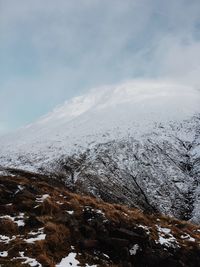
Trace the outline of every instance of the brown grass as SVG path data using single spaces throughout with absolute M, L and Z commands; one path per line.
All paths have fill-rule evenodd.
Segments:
M 56 224 L 52 222 L 48 222 L 45 227 L 45 232 L 47 235 L 46 240 L 47 244 L 51 247 L 56 246 L 58 249 L 58 247 L 62 247 L 65 242 L 66 245 L 69 241 L 71 236 L 69 228 L 61 224 Z
M 15 209 L 15 207 L 12 203 L 12 205 L 0 205 L 0 208 L 1 214 L 13 214 Z M 1 196 L 1 191 L 0 194 Z
M 48 198 L 44 200 L 41 205 L 41 215 L 48 215 L 52 216 L 59 212 L 59 206 L 49 198 Z
M 17 224 L 12 221 L 11 219 L 7 218 L 1 218 L 0 221 L 0 234 L 1 234 L 11 237 L 13 235 L 17 235 L 18 233 L 18 228 Z
M 44 240 L 39 240 L 35 242 L 34 247 L 34 253 L 38 252 L 45 251 L 46 247 L 46 241 Z
M 46 236 L 45 240 L 36 241 L 34 244 L 28 244 L 19 238 L 11 242 L 0 247 L 2 251 L 9 249 L 9 255 L 10 259 L 17 256 L 19 251 L 25 251 L 30 257 L 35 258 L 45 267 L 54 267 L 56 262 L 60 262 L 61 259 L 71 251 L 71 245 L 75 247 L 76 252 L 82 252 L 80 259 L 81 263 L 89 263 L 94 264 L 94 256 L 91 249 L 87 249 L 82 251 L 81 242 L 90 240 L 97 241 L 98 246 L 103 254 L 105 246 L 101 244 L 102 240 L 99 233 L 105 234 L 105 238 L 112 238 L 113 230 L 123 228 L 129 231 L 132 231 L 145 236 L 145 233 L 137 229 L 137 225 L 143 225 L 149 227 L 151 233 L 149 238 L 154 249 L 158 249 L 154 243 L 158 238 L 158 233 L 156 225 L 169 228 L 178 241 L 187 251 L 195 248 L 195 244 L 179 238 L 183 234 L 189 234 L 190 236 L 200 240 L 200 234 L 196 230 L 198 227 L 184 221 L 180 221 L 166 216 L 145 214 L 140 210 L 117 204 L 110 204 L 94 198 L 90 196 L 85 196 L 69 192 L 62 187 L 56 187 L 44 181 L 38 183 L 37 179 L 33 179 L 32 183 L 36 191 L 36 195 L 40 195 L 47 193 L 51 196 L 41 203 L 37 203 L 28 198 L 21 202 L 15 197 L 16 205 L 8 206 L 8 213 L 5 212 L 7 208 L 5 205 L 2 214 L 11 214 L 11 208 L 16 214 L 22 209 L 27 210 L 27 215 L 30 219 L 34 218 L 40 222 Z M 18 235 L 18 227 L 12 220 L 6 219 L 0 219 L 0 233 L 9 236 Z M 30 185 L 30 180 L 18 177 L 11 177 L 6 179 L 12 184 L 12 180 L 14 185 L 18 182 L 23 186 Z M 30 231 L 40 227 L 33 224 L 26 223 L 25 227 L 20 229 L 20 233 L 26 236 Z M 27 266 L 16 263 L 9 263 L 4 259 L 0 259 L 0 265 L 6 261 L 5 267 L 10 267 Z M 95 216 L 95 210 L 100 210 L 104 213 L 106 221 L 103 216 L 99 215 Z M 111 263 L 106 266 L 121 267 L 119 262 L 115 265 Z M 86 206 L 91 208 L 91 219 L 90 212 L 85 214 Z M 67 210 L 73 210 L 74 214 L 68 214 Z M 57 201 L 62 202 L 62 205 L 56 204 Z M 103 263 L 98 266 L 105 266 Z M 38 208 L 34 209 L 37 204 Z M 2 178 L 2 183 L 5 181 Z
M 37 258 L 37 260 L 41 263 L 43 267 L 54 267 L 55 265 L 54 261 L 49 256 L 48 257 L 46 253 L 42 253 L 44 254 L 40 254 Z

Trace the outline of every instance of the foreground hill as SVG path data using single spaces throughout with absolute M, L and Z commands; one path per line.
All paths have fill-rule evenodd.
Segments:
M 161 266 L 166 267 L 200 267 L 200 228 L 189 223 L 161 215 L 148 215 L 137 209 L 131 209 L 121 205 L 105 203 L 101 200 L 71 192 L 59 181 L 42 175 L 15 170 L 4 172 L 0 179 L 0 263 L 1 267 L 36 266 L 46 267 L 91 266 L 151 267 Z
M 145 211 L 159 212 L 196 223 L 200 223 L 200 93 L 192 88 L 174 84 L 149 81 L 145 83 L 136 81 L 115 86 L 94 90 L 83 96 L 75 98 L 59 107 L 36 122 L 23 128 L 12 134 L 0 138 L 0 167 L 15 167 L 47 174 L 58 175 L 68 185 L 75 187 L 79 192 L 90 193 L 106 201 L 119 203 L 141 208 Z

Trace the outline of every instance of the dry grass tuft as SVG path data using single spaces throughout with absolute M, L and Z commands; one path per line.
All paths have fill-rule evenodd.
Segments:
M 4 235 L 11 237 L 13 235 L 17 235 L 18 233 L 18 228 L 17 224 L 12 221 L 11 219 L 7 218 L 1 218 L 0 221 L 0 232 L 3 236 Z
M 46 249 L 46 241 L 44 240 L 39 240 L 35 242 L 34 247 L 34 253 L 38 252 L 38 253 L 42 251 L 45 251 Z
M 59 206 L 49 198 L 48 198 L 44 200 L 41 205 L 41 215 L 50 215 L 52 216 L 59 212 Z
M 43 267 L 55 267 L 55 265 L 53 259 L 51 259 L 51 258 L 46 255 L 48 254 L 43 254 L 45 253 L 41 254 L 37 257 L 38 261 L 42 264 Z
M 63 244 L 67 245 L 67 244 L 70 240 L 71 236 L 69 228 L 61 224 L 56 224 L 52 222 L 48 222 L 45 227 L 45 233 L 47 234 L 46 241 L 47 245 L 51 248 L 50 249 L 54 251 L 56 248 L 56 250 L 60 248 L 62 249 L 63 248 Z
M 73 210 L 79 211 L 83 208 L 81 208 L 82 206 L 79 201 L 77 197 L 75 196 L 74 198 L 70 200 L 70 208 Z

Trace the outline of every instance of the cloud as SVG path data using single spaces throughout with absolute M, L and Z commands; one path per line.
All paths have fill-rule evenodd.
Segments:
M 62 0 L 58 1 L 50 0 L 36 1 L 18 0 L 10 0 L 6 1 L 0 0 L 0 33 L 1 37 L 0 50 L 0 59 L 2 63 L 0 69 L 2 76 L 0 83 L 0 120 L 7 121 L 10 129 L 34 120 L 51 109 L 56 105 L 91 88 L 110 83 L 117 83 L 122 81 L 136 78 L 145 79 L 149 78 L 172 79 L 178 82 L 190 84 L 199 88 L 200 84 L 198 55 L 200 55 L 200 26 L 199 22 L 200 16 L 200 2 L 196 0 L 191 1 L 181 0 L 172 1 L 146 0 L 73 0 Z
M 200 63 L 198 59 L 198 55 L 200 55 L 200 42 L 196 42 L 195 40 L 190 37 L 186 38 L 185 37 L 179 38 L 170 35 L 165 38 L 161 41 L 155 54 L 155 58 L 161 66 L 161 74 L 179 81 L 185 83 L 190 84 L 200 89 L 200 78 L 198 74 L 200 71 Z

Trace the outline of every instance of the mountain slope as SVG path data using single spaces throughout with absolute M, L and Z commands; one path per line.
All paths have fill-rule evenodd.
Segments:
M 199 197 L 198 193 L 199 187 L 199 162 L 200 154 L 198 149 L 199 143 L 199 135 L 195 134 L 199 128 L 200 122 L 200 117 L 193 117 L 189 122 L 183 122 L 180 128 L 176 125 L 172 125 L 170 129 L 162 128 L 157 131 L 137 139 L 130 137 L 99 144 L 81 153 L 61 157 L 55 165 L 55 161 L 50 168 L 58 172 L 60 176 L 79 187 L 79 191 L 90 192 L 104 200 L 134 205 L 141 207 L 146 210 L 157 211 L 184 219 L 191 219 L 196 222 L 199 222 Z M 183 140 L 181 132 L 185 135 Z M 194 133 L 193 139 L 189 140 Z M 188 140 L 186 133 L 189 134 Z
M 97 199 L 73 193 L 66 189 L 62 183 L 47 176 L 15 170 L 10 171 L 0 178 L 0 266 L 5 267 L 31 266 L 40 267 L 65 267 L 69 266 L 100 267 L 112 266 L 117 267 L 141 267 L 145 266 L 152 267 L 163 266 L 190 267 L 199 266 L 200 256 L 200 228 L 189 223 L 164 216 L 147 215 L 136 209 L 132 209 L 119 205 L 112 205 Z
M 200 93 L 194 89 L 174 84 L 149 81 L 145 83 L 137 81 L 111 87 L 100 88 L 66 103 L 35 123 L 26 127 L 11 135 L 0 138 L 0 164 L 4 167 L 14 167 L 46 173 L 53 173 L 80 192 L 91 193 L 111 202 L 118 202 L 140 207 L 145 210 L 170 214 L 182 219 L 190 219 L 196 222 L 200 222 L 199 202 L 200 190 L 199 184 L 200 178 L 200 115 Z

